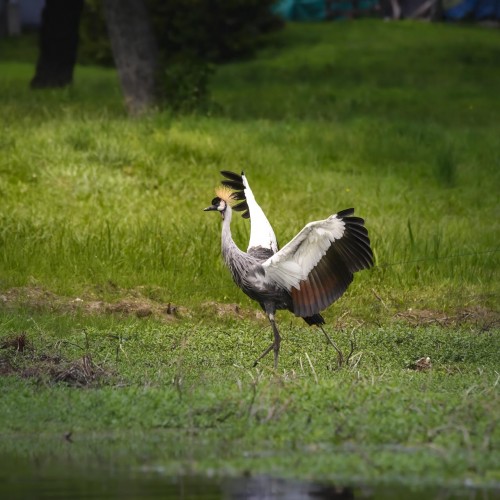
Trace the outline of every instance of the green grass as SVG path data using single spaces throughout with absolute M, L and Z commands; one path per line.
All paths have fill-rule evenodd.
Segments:
M 278 375 L 265 366 L 250 370 L 250 362 L 268 345 L 263 330 L 256 336 L 256 324 L 249 321 L 222 321 L 217 324 L 185 322 L 165 326 L 155 321 L 101 317 L 4 314 L 0 330 L 24 331 L 30 342 L 21 354 L 10 351 L 2 357 L 24 377 L 24 382 L 13 376 L 0 378 L 2 405 L 0 420 L 6 452 L 23 456 L 24 445 L 39 451 L 55 446 L 59 450 L 61 435 L 71 433 L 77 445 L 70 453 L 85 463 L 99 458 L 99 454 L 115 453 L 118 463 L 163 465 L 170 472 L 202 473 L 211 468 L 223 473 L 247 470 L 306 479 L 334 479 L 351 483 L 354 477 L 363 477 L 365 482 L 414 481 L 420 476 L 421 484 L 459 484 L 467 479 L 471 484 L 491 485 L 498 481 L 499 431 L 495 416 L 500 409 L 496 365 L 500 351 L 497 334 L 468 327 L 451 330 L 435 326 L 414 328 L 399 323 L 387 328 L 361 328 L 355 332 L 355 349 L 350 362 L 338 371 L 334 352 L 317 332 L 291 326 L 287 328 Z M 78 389 L 79 382 L 69 376 L 59 383 L 48 365 L 62 373 L 74 373 L 83 355 L 90 355 L 95 376 L 86 388 Z M 423 372 L 410 369 L 411 362 L 423 355 L 432 356 L 433 369 Z M 337 334 L 339 344 L 346 353 L 349 346 L 349 332 Z M 110 445 L 94 448 L 99 440 Z
M 194 306 L 205 299 L 249 302 L 233 287 L 219 260 L 218 221 L 202 212 L 219 180 L 218 169 L 245 169 L 257 196 L 284 243 L 307 222 L 352 205 L 366 219 L 379 267 L 358 277 L 353 296 L 360 297 L 374 286 L 392 303 L 391 291 L 398 290 L 406 306 L 423 299 L 423 307 L 442 308 L 485 303 L 490 307 L 498 298 L 497 188 L 499 184 L 498 123 L 500 77 L 491 32 L 479 29 L 413 24 L 390 25 L 367 23 L 289 27 L 257 60 L 220 67 L 213 81 L 213 99 L 218 105 L 211 116 L 172 117 L 167 112 L 131 122 L 124 116 L 115 74 L 112 70 L 78 67 L 72 90 L 31 92 L 26 85 L 33 70 L 32 64 L 4 62 L 1 98 L 3 120 L 0 163 L 2 195 L 0 265 L 3 288 L 38 283 L 60 294 L 76 295 L 110 281 L 125 289 L 147 284 L 162 287 L 169 300 Z M 239 220 L 235 234 L 244 246 L 249 227 Z M 460 41 L 466 36 L 473 40 L 466 46 Z
M 500 146 L 500 68 L 496 32 L 471 26 L 367 22 L 287 26 L 255 60 L 219 66 L 212 82 L 212 104 L 208 113 L 179 116 L 163 111 L 132 121 L 125 114 L 114 70 L 79 66 L 71 89 L 32 92 L 28 87 L 37 55 L 32 40 L 0 40 L 0 116 L 0 343 L 25 333 L 30 346 L 21 354 L 10 347 L 0 351 L 0 420 L 4 452 L 24 454 L 37 433 L 35 452 L 47 457 L 62 433 L 72 431 L 80 444 L 103 437 L 118 456 L 114 441 L 130 461 L 188 465 L 199 472 L 248 470 L 311 478 L 388 480 L 499 484 L 498 371 L 499 230 Z M 350 332 L 355 329 L 355 348 L 349 363 L 338 369 L 335 355 L 319 334 L 284 312 L 278 316 L 284 339 L 278 375 L 269 370 L 270 358 L 253 370 L 250 362 L 266 347 L 270 333 L 253 303 L 234 286 L 220 259 L 220 219 L 201 210 L 210 203 L 222 169 L 244 170 L 282 245 L 307 223 L 353 205 L 366 222 L 376 258 L 376 268 L 359 274 L 345 296 L 325 313 L 344 354 L 350 350 Z M 155 312 L 148 319 L 100 313 L 137 303 Z M 67 373 L 81 373 L 82 355 L 91 354 L 92 376 L 80 378 L 82 388 Z M 248 224 L 239 218 L 232 223 L 239 246 L 246 247 Z M 433 369 L 421 373 L 408 367 L 422 356 L 431 356 Z M 74 456 L 92 461 L 94 447 L 81 444 Z M 161 312 L 169 302 L 179 309 L 176 319 Z M 180 447 L 179 456 L 166 451 L 172 439 Z M 398 317 L 407 314 L 418 326 Z M 94 305 L 100 314 L 88 314 Z

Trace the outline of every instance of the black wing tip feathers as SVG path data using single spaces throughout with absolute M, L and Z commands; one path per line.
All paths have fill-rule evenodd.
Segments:
M 244 185 L 240 182 L 233 180 L 223 180 L 221 181 L 222 185 L 223 185 L 232 189 L 236 191 L 239 191 L 244 190 Z
M 220 171 L 221 175 L 222 175 L 227 178 L 238 182 L 242 182 L 242 179 L 240 175 L 234 172 L 226 170 L 222 170 Z
M 341 239 L 338 241 L 339 251 L 343 253 L 346 261 L 353 272 L 373 267 L 374 263 L 374 259 L 367 230 L 365 226 L 365 219 L 353 215 L 356 209 L 350 208 L 337 212 L 337 217 L 345 223 L 345 232 Z
M 241 175 L 234 172 L 226 170 L 221 170 L 220 172 L 226 179 L 221 180 L 221 184 L 233 190 L 233 198 L 242 202 L 237 205 L 233 206 L 233 210 L 237 211 L 242 212 L 242 217 L 246 219 L 250 218 L 249 208 L 246 201 L 246 197 L 244 192 L 245 188 L 243 181 L 244 172 L 242 170 Z
M 364 225 L 364 219 L 357 217 L 348 217 L 344 219 L 346 231 L 343 238 L 338 242 L 341 243 L 344 239 L 347 253 L 351 254 L 351 263 L 354 267 L 353 270 L 356 271 L 372 268 L 374 264 L 374 259 L 373 252 L 371 248 L 370 239 L 368 235 L 368 231 Z
M 355 209 L 353 208 L 349 208 L 341 211 L 340 211 L 336 214 L 338 218 L 340 218 L 350 216 L 354 214 Z
M 246 200 L 245 200 L 238 204 L 233 206 L 232 209 L 239 212 L 242 211 L 248 211 L 248 207 L 249 208 Z

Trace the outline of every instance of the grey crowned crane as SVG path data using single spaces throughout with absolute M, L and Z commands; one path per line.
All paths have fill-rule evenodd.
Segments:
M 262 209 L 257 203 L 243 171 L 241 175 L 228 171 L 220 171 L 225 178 L 216 192 L 216 196 L 204 211 L 218 211 L 222 217 L 222 254 L 236 284 L 251 298 L 259 303 L 267 315 L 274 334 L 274 341 L 255 362 L 254 367 L 269 351 L 274 350 L 274 367 L 277 368 L 281 337 L 275 321 L 276 310 L 285 309 L 304 319 L 308 325 L 316 325 L 321 329 L 331 344 L 335 346 L 322 326 L 325 322 L 320 312 L 341 297 L 353 279 L 353 273 L 373 266 L 373 256 L 363 218 L 353 217 L 354 209 L 343 210 L 323 220 L 308 223 L 289 243 L 279 250 L 275 234 Z M 240 250 L 232 239 L 230 226 L 233 211 L 242 212 L 242 218 L 250 218 L 251 224 L 250 240 L 247 252 Z

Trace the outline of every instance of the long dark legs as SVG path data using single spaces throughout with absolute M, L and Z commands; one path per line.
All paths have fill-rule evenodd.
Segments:
M 343 362 L 343 356 L 342 352 L 327 333 L 321 324 L 316 325 L 321 329 L 326 338 L 328 343 L 336 350 L 338 357 L 338 362 L 339 366 L 342 366 Z
M 253 367 L 255 367 L 261 359 L 265 357 L 273 348 L 274 347 L 274 343 L 273 343 L 256 359 L 253 365 Z
M 278 365 L 278 360 L 281 338 L 274 318 L 274 314 L 270 314 L 269 317 L 273 330 L 274 338 L 274 342 L 273 346 L 274 350 L 274 368 L 277 369 Z
M 254 363 L 253 366 L 255 367 L 261 359 L 267 355 L 271 350 L 274 350 L 274 368 L 277 369 L 278 365 L 278 361 L 279 353 L 281 338 L 274 317 L 274 313 L 268 313 L 268 318 L 271 324 L 273 331 L 274 338 L 274 342 L 264 351 Z
M 278 365 L 278 361 L 281 339 L 280 334 L 275 321 L 274 313 L 266 311 L 268 316 L 268 318 L 273 330 L 274 340 L 272 344 L 267 347 L 261 355 L 254 361 L 253 367 L 255 367 L 261 359 L 262 359 L 272 350 L 274 350 L 274 368 L 277 369 Z M 321 324 L 315 324 L 323 333 L 328 343 L 334 348 L 337 353 L 338 359 L 338 366 L 341 367 L 344 363 L 344 357 L 342 352 L 325 330 Z M 349 361 L 350 354 L 347 359 Z
M 274 350 L 274 368 L 277 369 L 278 365 L 279 352 L 281 340 L 280 334 L 275 321 L 274 313 L 268 312 L 267 315 L 273 330 L 274 342 L 270 345 L 265 350 L 254 362 L 253 367 L 255 367 L 261 359 L 262 359 L 272 350 Z M 344 357 L 342 352 L 325 330 L 321 324 L 317 324 L 318 328 L 322 331 L 328 343 L 334 348 L 337 353 L 338 359 L 338 366 L 341 367 L 344 363 Z M 347 359 L 349 359 L 349 355 Z

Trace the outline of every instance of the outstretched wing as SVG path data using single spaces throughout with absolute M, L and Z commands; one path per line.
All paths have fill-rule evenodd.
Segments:
M 329 217 L 328 219 L 309 223 L 285 246 L 262 264 L 266 275 L 266 279 L 276 283 L 290 292 L 293 300 L 294 313 L 298 316 L 305 317 L 311 316 L 326 308 L 341 296 L 352 281 L 354 272 L 373 267 L 373 256 L 367 231 L 363 219 L 352 216 L 354 209 L 348 209 Z
M 221 171 L 221 174 L 229 180 L 222 180 L 222 184 L 234 190 L 233 198 L 242 202 L 232 207 L 233 210 L 243 212 L 241 217 L 250 218 L 251 223 L 250 238 L 248 249 L 248 253 L 253 249 L 264 249 L 271 250 L 274 255 L 278 250 L 278 246 L 275 234 L 265 214 L 257 203 L 246 178 L 243 172 L 239 175 L 229 171 Z

